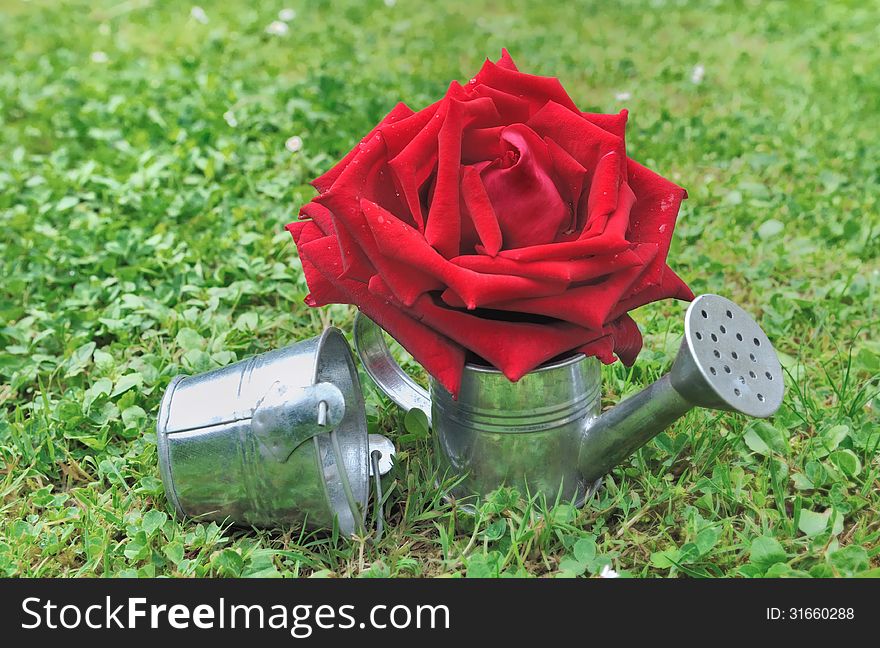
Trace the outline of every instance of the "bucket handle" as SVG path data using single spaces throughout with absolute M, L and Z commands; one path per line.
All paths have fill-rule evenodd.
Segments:
M 383 393 L 387 396 L 405 412 L 415 409 L 421 410 L 431 424 L 431 401 L 428 392 L 408 376 L 392 356 L 384 339 L 382 328 L 358 310 L 354 320 L 354 347 L 366 371 Z
M 381 481 L 381 476 L 379 466 L 379 462 L 381 455 L 380 450 L 372 450 L 370 454 L 370 460 L 374 482 L 374 489 L 373 493 L 374 501 L 374 508 L 373 515 L 375 527 L 375 531 L 373 537 L 373 542 L 378 543 L 382 538 L 384 531 L 384 496 Z

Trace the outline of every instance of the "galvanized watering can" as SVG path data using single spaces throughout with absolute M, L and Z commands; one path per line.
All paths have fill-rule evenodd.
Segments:
M 196 376 L 174 378 L 164 394 L 157 422 L 157 445 L 160 470 L 168 499 L 181 515 L 258 526 L 304 523 L 317 528 L 332 528 L 335 520 L 344 535 L 364 532 L 371 472 L 375 480 L 378 530 L 381 534 L 381 490 L 379 475 L 390 469 L 393 452 L 392 442 L 379 435 L 368 435 L 362 393 L 351 350 L 338 328 L 328 328 L 322 335 Z
M 433 378 L 428 393 L 406 375 L 390 354 L 380 328 L 360 313 L 355 320 L 355 346 L 366 370 L 383 392 L 403 409 L 421 408 L 432 424 L 436 453 L 442 470 L 457 482 L 448 495 L 462 500 L 467 511 L 471 501 L 505 485 L 523 488 L 529 494 L 581 504 L 603 475 L 695 406 L 739 412 L 754 417 L 769 417 L 780 408 L 784 391 L 782 370 L 772 344 L 756 322 L 739 306 L 720 296 L 708 294 L 696 298 L 686 311 L 683 341 L 671 371 L 649 387 L 600 414 L 601 382 L 599 361 L 579 354 L 540 367 L 513 384 L 495 368 L 467 364 L 457 401 Z

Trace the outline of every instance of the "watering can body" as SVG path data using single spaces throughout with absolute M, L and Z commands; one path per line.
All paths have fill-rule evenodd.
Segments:
M 461 390 L 457 401 L 436 380 L 430 379 L 431 412 L 436 456 L 442 473 L 459 478 L 448 493 L 468 506 L 468 497 L 488 493 L 504 485 L 516 486 L 529 495 L 539 494 L 551 501 L 573 502 L 580 506 L 594 483 L 583 474 L 578 463 L 579 444 L 587 428 L 599 413 L 601 394 L 601 378 L 598 360 L 579 354 L 562 361 L 543 366 L 513 384 L 497 370 L 469 363 L 463 374 Z

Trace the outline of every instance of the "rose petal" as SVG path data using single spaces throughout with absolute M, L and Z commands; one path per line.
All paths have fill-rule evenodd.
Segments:
M 358 144 L 335 165 L 329 170 L 310 183 L 321 193 L 328 190 L 358 153 L 361 144 Z M 387 126 L 413 115 L 413 111 L 403 103 L 398 103 L 380 122 L 377 126 L 368 133 L 360 142 L 369 141 L 383 126 Z
M 588 174 L 587 170 L 563 148 L 550 138 L 544 138 L 552 164 L 560 194 L 567 203 L 571 214 L 577 214 L 584 181 Z M 575 227 L 577 223 L 571 223 L 570 227 Z
M 471 165 L 500 157 L 503 153 L 504 148 L 501 139 L 501 133 L 505 126 L 465 130 L 462 136 L 461 163 L 465 165 Z
M 454 258 L 451 262 L 468 269 L 482 273 L 529 277 L 569 283 L 588 281 L 643 263 L 640 256 L 628 249 L 616 254 L 593 256 L 581 259 L 561 261 L 542 261 L 522 262 L 500 256 L 494 257 L 483 255 L 465 255 Z
M 469 94 L 475 97 L 484 97 L 492 100 L 499 116 L 496 123 L 502 125 L 507 125 L 527 122 L 533 110 L 529 102 L 516 95 L 482 84 L 468 86 Z
M 631 366 L 637 357 L 642 347 L 642 335 L 635 321 L 628 315 L 623 315 L 611 323 L 612 333 L 612 337 L 614 341 L 614 351 L 624 365 Z
M 566 321 L 593 330 L 601 329 L 611 318 L 612 311 L 623 295 L 627 293 L 633 284 L 657 253 L 656 245 L 644 244 L 632 250 L 642 259 L 639 264 L 611 275 L 590 285 L 571 287 L 561 294 L 505 301 L 491 302 L 485 305 L 496 310 L 539 315 Z M 443 292 L 443 300 L 453 306 L 461 306 L 452 295 Z
M 510 380 L 515 381 L 544 362 L 584 345 L 606 333 L 602 331 L 594 331 L 564 322 L 554 322 L 541 324 L 488 319 L 436 304 L 430 295 L 425 295 L 405 311 L 436 331 L 462 345 L 504 373 Z
M 300 255 L 305 270 L 308 266 L 306 277 L 315 299 L 310 305 L 318 306 L 330 303 L 349 303 L 357 305 L 363 312 L 391 335 L 433 376 L 453 395 L 457 396 L 465 361 L 464 351 L 460 346 L 392 306 L 384 299 L 371 294 L 365 284 L 349 280 L 335 280 L 343 268 L 335 245 L 327 245 L 321 239 L 302 245 Z
M 407 267 L 380 252 L 360 206 L 360 196 L 365 193 L 365 179 L 376 165 L 383 164 L 384 144 L 381 136 L 363 145 L 359 153 L 328 191 L 315 198 L 313 202 L 324 206 L 347 230 L 376 271 L 383 275 L 401 303 L 411 303 L 425 292 L 444 288 L 443 284 L 415 268 Z M 387 217 L 407 226 L 386 210 Z
M 562 147 L 586 169 L 591 170 L 595 168 L 601 158 L 609 152 L 615 151 L 621 164 L 621 174 L 626 172 L 623 162 L 626 158 L 624 140 L 620 137 L 612 134 L 556 102 L 550 101 L 531 117 L 527 125 L 544 138 L 550 138 Z
M 629 183 L 637 198 L 630 215 L 629 225 L 626 236 L 632 242 L 649 242 L 658 246 L 659 253 L 645 275 L 635 287 L 636 290 L 661 281 L 680 203 L 688 196 L 685 190 L 634 161 L 628 159 L 628 169 Z
M 625 137 L 625 130 L 628 117 L 628 111 L 624 109 L 617 114 L 607 114 L 583 112 L 581 113 L 584 118 L 608 132 L 622 139 Z
M 299 257 L 310 292 L 305 299 L 305 303 L 311 307 L 318 307 L 333 303 L 347 303 L 349 298 L 347 293 L 333 284 L 331 280 L 318 270 L 316 266 L 309 259 L 308 252 L 302 252 Z
M 343 223 L 333 217 L 332 213 L 324 206 L 316 202 L 310 202 L 301 209 L 301 217 L 311 218 L 326 235 L 335 235 L 337 244 L 343 261 L 343 271 L 341 277 L 367 282 L 376 271 L 374 267 Z
M 498 255 L 521 261 L 556 260 L 569 260 L 595 255 L 612 254 L 631 247 L 624 235 L 629 223 L 631 209 L 635 201 L 635 196 L 625 183 L 619 188 L 619 198 L 617 208 L 608 220 L 603 231 L 596 236 L 569 241 L 531 246 L 510 250 L 502 250 Z
M 376 130 L 382 134 L 386 147 L 387 156 L 389 160 L 394 158 L 416 137 L 437 114 L 444 102 L 440 100 L 402 119 L 380 124 Z
M 451 263 L 434 250 L 417 231 L 398 220 L 377 205 L 363 199 L 360 206 L 373 232 L 376 244 L 381 253 L 389 260 L 394 260 L 415 271 L 438 280 L 453 290 L 470 310 L 483 304 L 530 295 L 548 295 L 561 293 L 566 287 L 565 283 L 550 280 L 508 276 L 479 274 Z M 387 283 L 389 276 L 380 268 L 379 273 Z
M 529 102 L 533 112 L 537 110 L 547 102 L 552 101 L 580 115 L 580 112 L 556 77 L 545 77 L 527 74 L 506 68 L 487 60 L 474 78 L 474 84 L 483 84 L 492 88 L 520 97 Z
M 408 206 L 419 230 L 424 231 L 425 219 L 419 190 L 435 169 L 438 158 L 438 137 L 449 108 L 450 100 L 444 99 L 437 107 L 432 116 L 403 149 L 388 161 L 388 165 L 392 169 L 397 185 L 403 193 Z
M 459 209 L 459 173 L 461 157 L 461 136 L 463 125 L 462 104 L 454 100 L 449 106 L 439 134 L 437 178 L 424 232 L 426 241 L 443 256 L 449 258 L 459 253 L 461 242 L 461 215 Z
M 630 311 L 650 303 L 663 299 L 671 298 L 689 301 L 694 298 L 694 294 L 681 278 L 666 265 L 659 283 L 648 286 L 634 292 L 630 289 L 630 294 L 622 299 L 615 307 L 611 315 L 612 318 L 616 318 Z
M 502 234 L 494 210 L 479 173 L 474 167 L 469 166 L 463 168 L 461 183 L 462 195 L 477 233 L 487 254 L 491 256 L 497 255 L 502 245 Z
M 606 334 L 596 339 L 577 349 L 576 351 L 590 357 L 596 356 L 603 364 L 611 364 L 616 360 L 613 354 L 614 348 L 614 337 L 610 334 Z
M 500 59 L 496 63 L 497 66 L 506 69 L 514 71 L 518 71 L 517 67 L 511 57 L 507 49 L 502 47 L 502 54 Z
M 552 166 L 546 144 L 535 132 L 521 124 L 506 127 L 502 133 L 502 140 L 507 143 L 515 160 L 512 165 L 504 166 L 498 161 L 487 166 L 482 173 L 482 179 L 501 230 L 505 248 L 512 249 L 555 241 L 560 232 L 571 222 L 571 211 L 561 198 L 554 182 L 547 172 Z
M 577 224 L 582 230 L 580 238 L 589 238 L 597 232 L 604 231 L 609 218 L 617 207 L 618 193 L 620 186 L 620 157 L 613 151 L 609 151 L 599 159 L 594 170 L 587 199 L 587 216 L 584 222 Z
M 436 180 L 425 227 L 425 238 L 431 246 L 446 258 L 457 256 L 461 248 L 462 238 L 459 185 L 461 162 L 461 149 L 462 131 L 466 126 L 491 122 L 497 120 L 498 112 L 490 99 L 481 98 L 470 101 L 450 100 L 439 136 Z M 455 83 L 450 88 L 450 94 L 465 92 Z

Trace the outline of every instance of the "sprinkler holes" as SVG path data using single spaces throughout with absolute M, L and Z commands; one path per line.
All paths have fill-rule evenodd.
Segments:
M 718 340 L 718 338 L 713 332 L 710 336 L 713 342 L 717 342 Z
M 757 378 L 757 376 L 754 371 L 751 371 L 750 369 L 749 374 L 750 378 L 755 379 Z
M 738 360 L 738 355 L 734 350 L 731 354 L 732 358 L 736 360 L 737 358 Z
M 750 358 L 753 362 L 757 362 L 755 355 L 752 353 L 750 353 Z
M 731 369 L 729 366 L 725 365 L 724 367 L 724 371 L 729 374 L 731 373 Z
M 736 336 L 737 340 L 739 341 L 743 341 L 743 337 L 742 337 L 741 333 L 737 333 Z
M 739 378 L 738 379 L 741 384 L 745 385 L 746 382 L 744 376 L 739 376 Z
M 736 396 L 740 396 L 741 394 L 740 390 L 737 387 L 736 389 L 735 387 L 734 392 Z
M 710 373 L 713 375 L 717 375 L 717 371 L 716 371 L 715 367 L 710 367 Z
M 716 358 L 720 358 L 721 356 L 720 352 L 716 349 L 712 351 L 714 352 L 713 353 Z
M 760 346 L 760 340 L 757 338 L 753 338 L 753 342 L 755 346 Z
M 757 396 L 758 400 L 762 402 L 766 399 L 765 398 L 762 393 L 758 393 Z
M 701 314 L 704 319 L 708 319 L 708 315 L 706 311 L 702 309 Z
M 773 379 L 773 378 L 772 374 L 768 371 L 764 373 L 766 374 L 764 375 L 768 378 L 767 379 L 772 381 Z
M 696 332 L 694 336 L 698 339 L 696 340 L 702 340 L 703 338 L 702 334 L 700 332 Z
M 729 310 L 727 310 L 726 313 L 727 318 L 732 319 L 733 316 L 731 311 Z
M 722 324 L 720 327 L 720 330 L 722 334 L 726 334 L 726 329 Z

